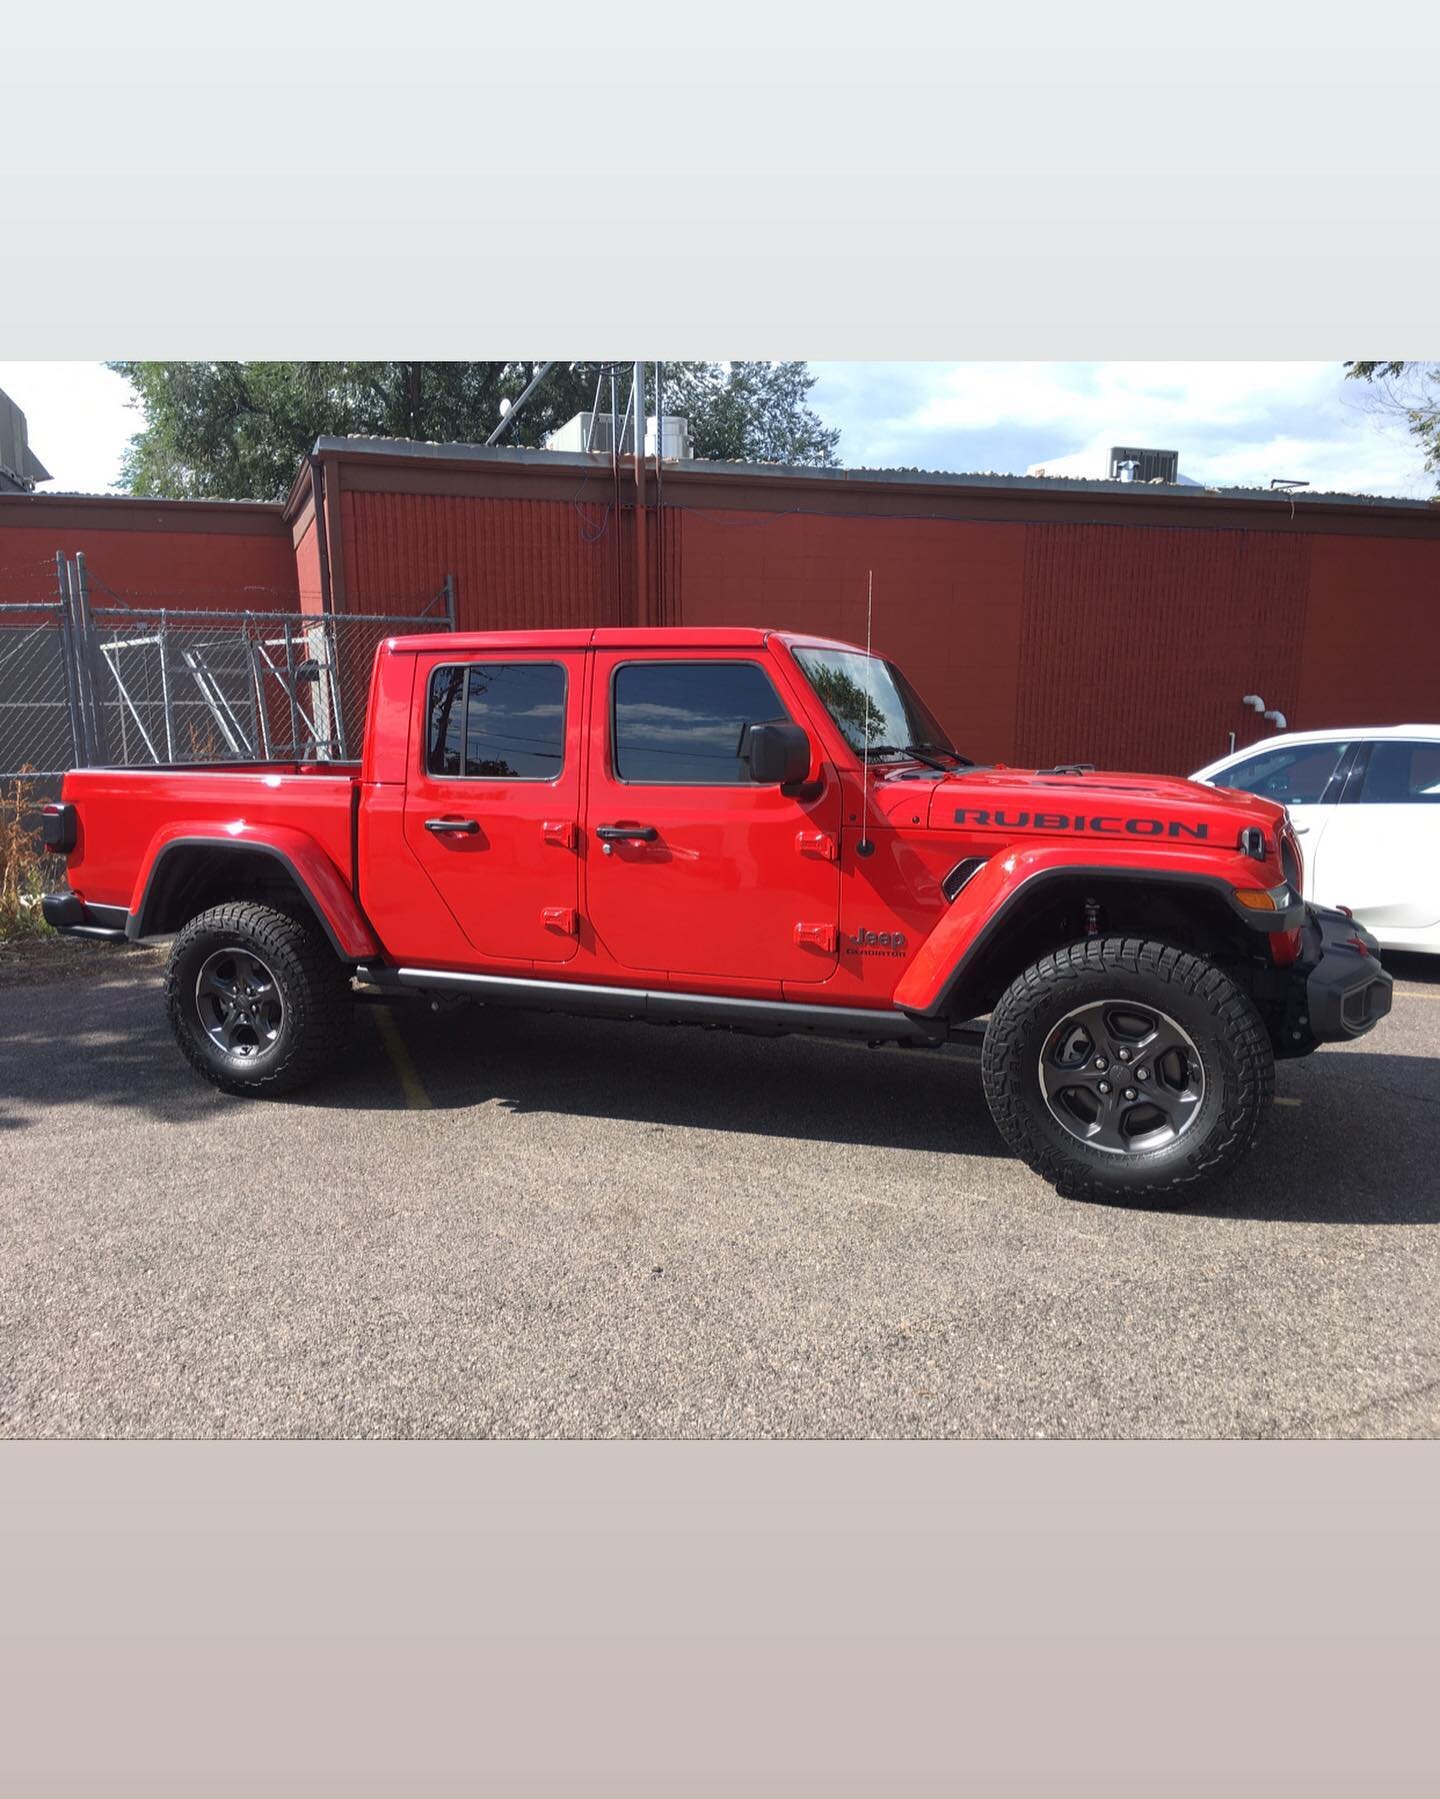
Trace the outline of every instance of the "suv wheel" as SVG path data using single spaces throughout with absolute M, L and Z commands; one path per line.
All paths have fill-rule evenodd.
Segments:
M 1248 996 L 1225 974 L 1201 958 L 1162 944 L 1127 938 L 1093 938 L 1043 958 L 1016 978 L 997 1005 L 987 1028 L 981 1063 L 985 1094 L 996 1125 L 1012 1149 L 1068 1198 L 1183 1199 L 1194 1186 L 1230 1171 L 1251 1144 L 1273 1096 L 1273 1054 L 1266 1030 Z
M 233 902 L 211 909 L 192 920 L 175 939 L 166 974 L 166 1007 L 178 1046 L 197 1072 L 225 1091 L 244 1094 L 276 1094 L 294 1090 L 318 1075 L 346 1040 L 351 1011 L 347 972 L 319 931 L 306 920 L 255 902 Z

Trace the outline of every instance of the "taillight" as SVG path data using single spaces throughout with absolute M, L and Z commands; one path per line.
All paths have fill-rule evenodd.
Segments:
M 74 806 L 64 802 L 49 802 L 42 809 L 41 835 L 44 848 L 51 853 L 65 854 L 74 849 L 77 839 L 77 816 Z

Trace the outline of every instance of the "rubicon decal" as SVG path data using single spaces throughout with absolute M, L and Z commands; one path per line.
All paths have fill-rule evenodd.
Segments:
M 1166 820 L 1147 816 L 1093 815 L 982 808 L 956 808 L 953 819 L 957 825 L 1041 831 L 1065 831 L 1089 834 L 1127 835 L 1153 838 L 1162 837 L 1204 840 L 1208 838 L 1208 824 L 1204 822 L 1189 823 L 1176 819 Z

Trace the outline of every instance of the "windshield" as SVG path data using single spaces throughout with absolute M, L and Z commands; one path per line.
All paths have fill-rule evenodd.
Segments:
M 793 655 L 849 745 L 859 754 L 883 755 L 919 749 L 936 750 L 962 761 L 947 735 L 903 675 L 895 666 L 859 651 L 796 646 Z

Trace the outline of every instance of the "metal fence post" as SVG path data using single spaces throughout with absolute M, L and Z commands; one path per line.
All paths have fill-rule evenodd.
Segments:
M 86 710 L 89 735 L 89 755 L 91 760 L 102 764 L 109 761 L 108 733 L 101 697 L 102 688 L 97 680 L 96 633 L 89 602 L 88 575 L 84 553 L 77 552 L 74 559 L 72 585 L 78 625 L 80 656 L 88 702 Z
M 250 668 L 251 697 L 255 723 L 255 736 L 253 740 L 260 750 L 261 759 L 270 760 L 270 745 L 261 664 L 255 641 L 256 628 L 252 614 L 248 612 L 244 616 L 244 637 Z
M 301 758 L 299 711 L 295 689 L 295 671 L 296 667 L 291 622 L 288 618 L 284 622 L 284 644 L 286 671 L 286 694 L 289 712 L 291 753 L 298 762 Z
M 335 615 L 325 621 L 324 639 L 326 650 L 327 682 L 330 688 L 336 733 L 336 746 L 339 752 L 338 759 L 344 761 L 349 760 L 342 691 L 343 683 L 338 677 L 340 666 L 338 638 Z
M 167 616 L 162 610 L 158 630 L 158 651 L 162 706 L 167 762 L 174 763 L 175 758 L 173 722 L 168 665 Z
M 71 766 L 83 766 L 89 759 L 80 690 L 79 672 L 67 566 L 63 552 L 57 551 L 55 556 L 58 600 L 58 620 L 64 681 L 71 742 Z
M 444 579 L 443 588 L 449 627 L 452 633 L 457 630 L 457 616 L 456 583 L 454 574 L 447 574 Z

